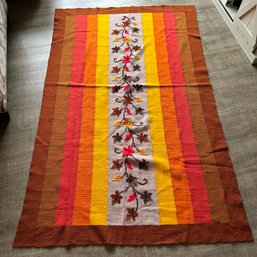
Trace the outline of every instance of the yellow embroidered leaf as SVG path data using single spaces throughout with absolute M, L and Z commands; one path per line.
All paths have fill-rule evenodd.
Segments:
M 116 121 L 112 124 L 115 126 L 120 126 L 121 125 L 121 121 L 119 120 Z
M 135 57 L 135 60 L 140 60 L 140 58 L 137 54 Z
M 120 38 L 116 37 L 118 38 L 114 38 L 113 41 L 114 42 L 119 42 Z
M 119 80 L 119 77 L 117 76 L 112 79 L 115 81 Z
M 118 173 L 112 180 L 115 182 L 117 182 L 121 181 L 121 177 Z
M 136 102 L 138 103 L 142 102 L 142 100 L 139 96 L 137 99 L 136 97 Z
M 134 27 L 135 26 L 138 26 L 138 23 L 137 22 L 133 22 Z
M 148 155 L 146 151 L 143 149 L 141 150 L 139 150 L 139 154 L 142 156 L 147 156 Z

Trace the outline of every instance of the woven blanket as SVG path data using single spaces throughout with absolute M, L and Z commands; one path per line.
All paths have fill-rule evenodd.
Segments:
M 13 246 L 54 246 L 106 244 L 125 245 L 192 243 L 207 243 L 249 241 L 253 239 L 248 223 L 219 118 L 203 55 L 194 6 L 163 6 L 159 7 L 134 7 L 95 9 L 56 9 L 52 46 L 44 90 L 42 107 L 23 211 Z

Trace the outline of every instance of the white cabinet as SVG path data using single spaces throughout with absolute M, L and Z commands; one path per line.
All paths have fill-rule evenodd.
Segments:
M 252 64 L 257 63 L 257 0 L 243 0 L 241 5 L 238 11 L 232 8 L 225 6 L 226 0 L 213 0 L 213 2 L 217 8 L 237 40 L 244 52 Z

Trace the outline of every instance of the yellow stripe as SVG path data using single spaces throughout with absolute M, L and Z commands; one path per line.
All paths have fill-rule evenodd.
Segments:
M 109 15 L 98 15 L 98 26 L 97 49 L 96 91 L 95 104 L 95 115 L 94 138 L 93 161 L 92 188 L 92 194 L 90 212 L 90 224 L 95 225 L 105 225 L 107 221 L 107 199 L 108 167 L 108 98 L 108 70 L 109 30 Z
M 165 141 L 162 112 L 160 98 L 160 93 L 156 59 L 156 55 L 152 14 L 148 13 L 142 14 L 144 49 L 144 59 L 147 89 L 148 105 L 148 112 L 150 123 L 150 131 L 153 157 L 158 200 L 160 224 L 177 224 L 176 208 L 175 205 L 174 194 L 172 186 L 172 181 L 166 146 Z

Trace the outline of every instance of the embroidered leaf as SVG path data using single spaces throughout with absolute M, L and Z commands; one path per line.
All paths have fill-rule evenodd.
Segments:
M 140 30 L 137 28 L 132 28 L 132 32 L 134 33 L 138 33 Z
M 125 91 L 129 89 L 129 85 L 127 84 L 126 84 L 123 89 L 123 91 Z
M 126 163 L 127 167 L 129 170 L 133 170 L 133 167 L 131 163 L 127 161 Z
M 131 104 L 133 102 L 133 98 L 129 95 L 125 95 L 123 98 L 123 104 L 128 105 L 126 104 Z
M 140 107 L 139 106 L 136 110 L 136 115 L 139 115 L 137 114 L 142 115 L 143 115 L 143 111 L 144 109 Z
M 138 215 L 138 214 L 135 209 L 136 208 L 127 208 L 127 213 L 126 218 L 127 220 L 131 220 L 135 221 L 135 220 Z
M 132 194 L 128 197 L 127 202 L 131 202 L 135 200 L 136 197 L 135 194 Z
M 128 67 L 126 65 L 125 67 L 125 71 L 128 72 L 130 71 Z
M 140 143 L 146 142 L 150 142 L 148 140 L 148 136 L 149 135 L 145 134 L 142 133 L 138 135 L 137 138 L 138 139 Z
M 127 128 L 133 128 L 133 124 L 134 125 L 132 120 L 127 118 L 125 118 L 123 122 L 124 126 Z
M 117 35 L 121 32 L 119 30 L 115 29 L 116 30 L 112 30 L 112 35 Z
M 142 100 L 139 96 L 137 99 L 136 97 L 136 102 L 138 103 L 142 102 Z
M 121 177 L 118 173 L 112 180 L 112 181 L 117 182 L 121 181 Z
M 149 161 L 148 163 L 145 159 L 142 159 L 142 161 L 139 161 L 139 170 L 148 170 L 148 165 Z
M 116 46 L 112 48 L 112 53 L 118 53 L 120 49 L 120 47 Z
M 119 77 L 117 76 L 113 78 L 114 81 L 118 81 L 119 79 Z
M 113 41 L 114 42 L 119 42 L 120 38 L 116 37 L 118 38 L 114 38 Z
M 123 140 L 127 141 L 131 139 L 132 136 L 129 132 L 125 137 L 125 139 Z
M 112 205 L 117 204 L 115 203 L 120 204 L 121 203 L 121 199 L 123 198 L 120 194 L 118 190 L 116 190 L 114 194 L 111 195 L 112 201 Z
M 130 49 L 130 47 L 127 47 L 123 50 L 125 51 L 129 51 Z
M 135 57 L 135 60 L 140 60 L 140 57 L 137 55 L 135 55 L 134 59 Z
M 126 29 L 124 30 L 125 34 L 129 34 L 128 30 Z
M 134 47 L 133 45 L 133 50 L 136 51 L 137 51 L 141 50 L 141 46 L 135 45 Z
M 119 92 L 120 88 L 121 88 L 121 86 L 115 85 L 112 89 L 112 93 L 116 93 Z
M 137 178 L 130 174 L 129 175 L 126 180 L 126 182 L 130 185 L 134 187 L 137 187 Z
M 127 106 L 126 111 L 128 115 L 131 115 L 132 114 L 129 108 Z
M 152 193 L 147 192 L 149 191 L 144 191 L 141 195 L 140 197 L 144 202 L 145 205 L 146 203 L 152 201 L 152 197 L 151 199 Z
M 118 74 L 121 68 L 120 68 L 117 66 L 113 67 L 112 68 L 111 74 L 112 73 L 114 73 Z
M 124 56 L 123 57 L 122 63 L 123 61 L 123 63 L 127 63 L 131 62 L 131 57 L 128 55 Z
M 127 43 L 131 43 L 131 39 L 130 38 L 124 37 L 123 40 L 123 42 Z
M 134 27 L 135 26 L 138 26 L 138 23 L 137 22 L 133 22 Z
M 121 114 L 122 110 L 117 107 L 116 108 L 112 108 L 113 112 L 110 114 L 113 116 L 117 115 L 118 116 Z
M 116 134 L 112 136 L 114 140 L 114 143 L 121 142 L 122 138 L 122 136 L 118 133 L 116 133 Z
M 139 150 L 139 154 L 142 156 L 147 156 L 148 155 L 146 151 L 143 149 L 141 150 Z
M 116 121 L 112 124 L 115 126 L 120 126 L 121 125 L 121 121 L 119 120 Z
M 132 86 L 136 89 L 137 92 L 142 92 L 143 90 L 143 85 L 136 84 Z
M 141 71 L 141 66 L 137 64 L 135 65 L 133 65 L 133 71 Z
M 123 22 L 122 25 L 124 27 L 129 26 L 130 25 L 130 21 L 127 20 Z
M 127 147 L 123 147 L 123 152 L 122 157 L 128 156 L 132 156 L 133 152 L 134 154 L 135 152 L 130 146 L 129 144 Z
M 123 164 L 119 162 L 121 161 L 119 160 L 115 160 L 111 162 L 113 163 L 113 164 L 111 168 L 113 170 L 120 170 L 122 168 Z

